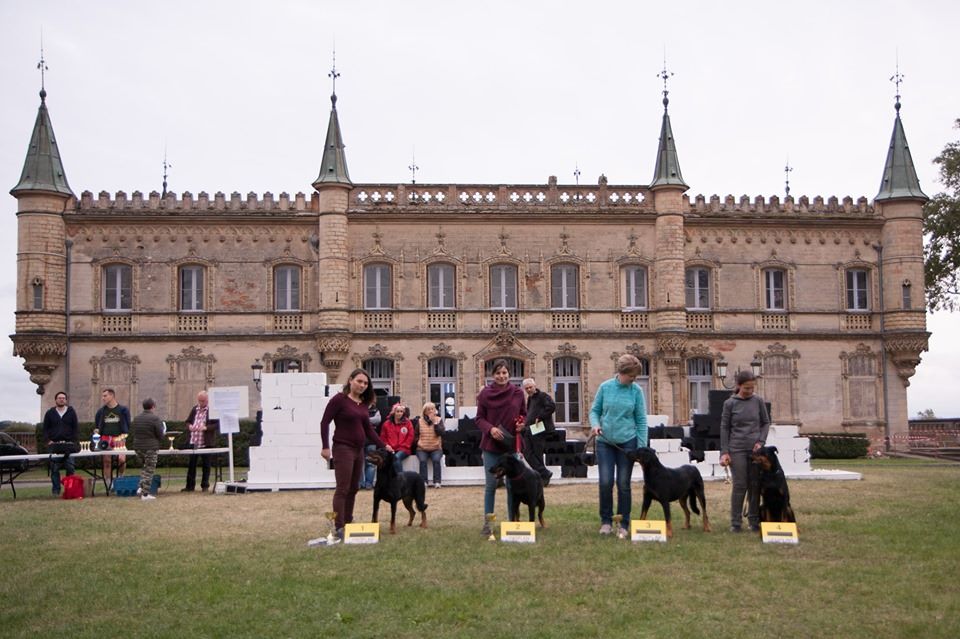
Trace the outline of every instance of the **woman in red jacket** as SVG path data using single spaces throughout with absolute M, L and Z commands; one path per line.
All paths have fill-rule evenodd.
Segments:
M 407 414 L 407 407 L 399 402 L 392 407 L 390 415 L 381 427 L 381 436 L 385 444 L 394 449 L 394 465 L 398 474 L 402 472 L 402 464 L 404 459 L 412 454 L 412 448 L 414 440 L 414 427 Z

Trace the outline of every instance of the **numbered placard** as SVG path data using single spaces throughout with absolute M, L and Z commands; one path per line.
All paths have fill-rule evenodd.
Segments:
M 503 542 L 520 543 L 535 543 L 536 539 L 536 533 L 535 522 L 501 522 L 500 539 Z
M 662 520 L 631 520 L 631 541 L 636 542 L 667 542 L 666 527 L 666 522 Z
M 344 544 L 375 544 L 379 542 L 380 534 L 380 523 L 351 523 L 344 526 Z
M 767 522 L 762 522 L 761 527 L 762 543 L 799 544 L 798 531 L 796 523 Z

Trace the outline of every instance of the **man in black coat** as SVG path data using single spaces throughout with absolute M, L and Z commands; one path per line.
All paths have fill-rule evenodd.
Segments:
M 528 378 L 522 381 L 523 389 L 527 397 L 525 426 L 522 432 L 522 438 L 524 446 L 524 455 L 531 468 L 542 476 L 545 487 L 549 482 L 553 474 L 545 467 L 543 454 L 545 433 L 554 431 L 555 427 L 553 417 L 556 407 L 554 400 L 547 394 L 537 388 L 535 379 Z
M 215 419 L 209 419 L 208 410 L 208 395 L 206 391 L 200 391 L 197 396 L 197 403 L 191 410 L 185 422 L 184 426 L 189 429 L 189 447 L 193 449 L 215 448 L 219 421 Z M 186 485 L 182 492 L 191 492 L 195 491 L 197 464 L 198 458 L 202 458 L 202 469 L 201 488 L 203 492 L 208 492 L 211 466 L 211 455 L 206 454 L 202 455 L 190 455 L 186 480 Z
M 65 392 L 60 391 L 55 394 L 55 406 L 50 408 L 44 415 L 42 429 L 44 439 L 48 447 L 55 442 L 67 442 L 78 443 L 79 433 L 78 417 L 74 409 L 67 405 L 68 398 Z M 73 475 L 75 471 L 75 465 L 69 454 L 62 457 L 56 456 L 50 458 L 50 473 L 52 485 L 52 494 L 56 497 L 61 491 L 60 465 L 64 466 L 67 476 Z

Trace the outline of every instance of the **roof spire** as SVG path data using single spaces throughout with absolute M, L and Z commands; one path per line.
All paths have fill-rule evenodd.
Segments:
M 880 189 L 874 201 L 881 201 L 899 199 L 920 199 L 926 201 L 928 198 L 921 189 L 907 141 L 900 115 L 901 102 L 900 87 L 904 77 L 899 71 L 899 61 L 897 60 L 896 73 L 889 79 L 896 84 L 895 120 Z
M 411 165 L 409 165 L 407 169 L 411 171 L 411 184 L 416 185 L 416 173 L 420 167 L 416 164 L 415 157 L 415 147 L 412 153 L 412 158 Z
M 312 185 L 316 190 L 325 184 L 336 184 L 348 186 L 352 186 L 347 167 L 344 150 L 344 146 L 339 124 L 336 107 L 337 96 L 335 90 L 335 82 L 340 75 L 335 66 L 335 48 L 333 58 L 333 66 L 328 75 L 333 81 L 333 92 L 330 99 L 332 104 L 325 143 L 322 157 L 320 173 Z
M 163 166 L 162 196 L 160 197 L 165 198 L 167 194 L 167 187 L 168 169 L 173 167 L 167 162 L 167 148 L 165 143 Z
M 789 157 L 788 155 L 786 162 L 784 170 L 785 174 L 785 194 L 788 198 L 790 194 L 790 187 L 789 174 L 795 169 L 789 165 Z
M 10 192 L 15 197 L 22 193 L 37 192 L 74 196 L 67 181 L 47 108 L 45 102 L 46 95 L 44 74 L 48 68 L 44 58 L 41 34 L 41 57 L 37 67 L 41 73 L 41 88 L 40 95 L 41 101 L 25 159 L 21 177 L 18 183 Z
M 663 114 L 659 145 L 654 176 L 650 187 L 669 186 L 682 187 L 684 191 L 689 187 L 683 180 L 679 164 L 679 160 L 674 141 L 670 120 L 667 109 L 669 102 L 668 95 L 667 80 L 675 74 L 667 70 L 666 61 L 664 55 L 664 66 L 662 71 L 656 75 L 664 80 L 663 97 L 664 112 Z

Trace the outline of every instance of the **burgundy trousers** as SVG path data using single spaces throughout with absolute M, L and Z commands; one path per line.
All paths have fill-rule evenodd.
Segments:
M 346 523 L 352 523 L 355 499 L 357 494 L 364 467 L 364 447 L 356 448 L 340 444 L 333 444 L 332 455 L 335 467 L 335 476 L 336 486 L 333 499 L 333 509 L 336 513 L 336 529 L 342 529 Z

